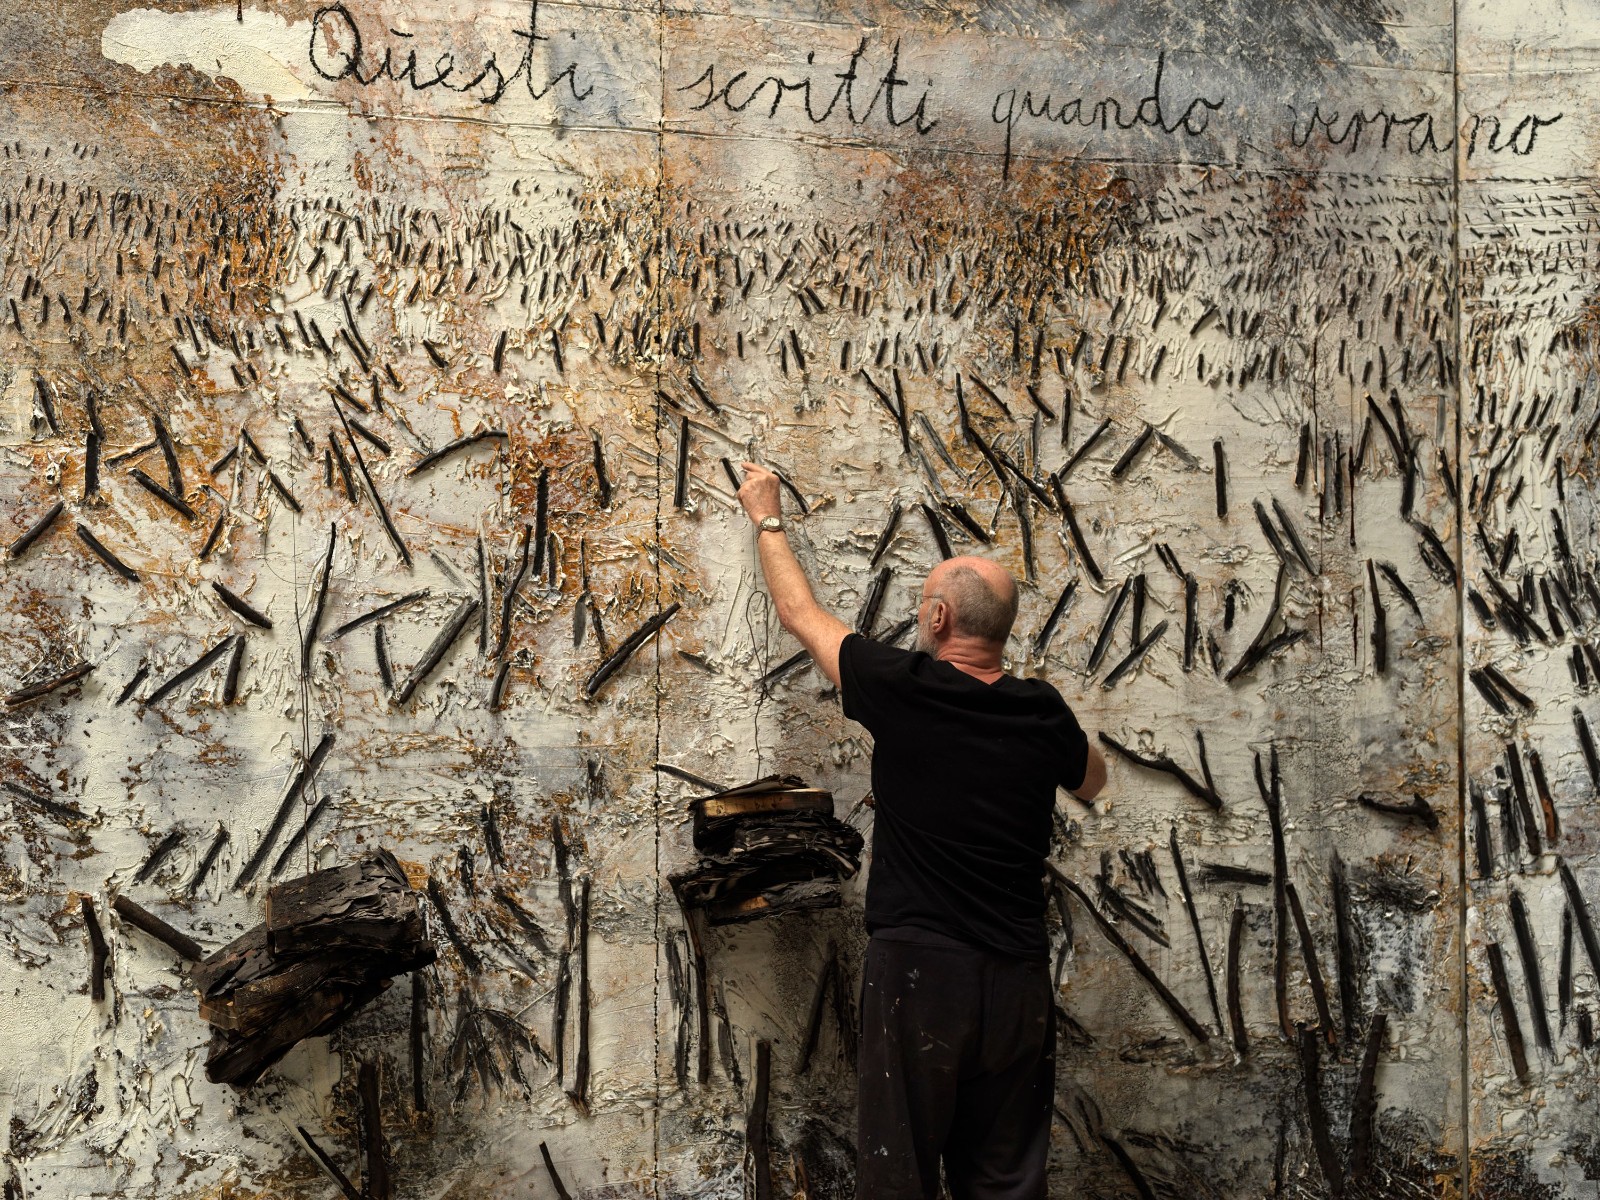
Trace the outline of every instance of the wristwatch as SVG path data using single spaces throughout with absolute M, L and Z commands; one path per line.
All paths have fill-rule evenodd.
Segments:
M 780 517 L 770 515 L 761 518 L 758 523 L 759 530 L 764 532 L 773 531 L 782 531 L 784 526 Z

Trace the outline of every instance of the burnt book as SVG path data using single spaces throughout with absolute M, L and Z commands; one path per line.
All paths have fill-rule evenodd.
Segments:
M 863 841 L 858 831 L 833 816 L 833 796 L 825 790 L 808 787 L 794 776 L 770 776 L 742 786 L 690 801 L 694 846 L 704 856 L 695 869 L 669 878 L 685 906 L 702 909 L 712 925 L 746 922 L 786 912 L 834 907 L 840 904 L 840 884 L 857 873 Z
M 299 1041 L 330 1032 L 386 988 L 391 977 L 428 965 L 436 956 L 407 875 L 390 853 L 380 850 L 355 864 L 316 872 L 275 886 L 266 898 L 266 920 L 194 967 L 200 1014 L 214 1027 L 207 1063 L 207 1078 L 243 1089 L 252 1084 Z

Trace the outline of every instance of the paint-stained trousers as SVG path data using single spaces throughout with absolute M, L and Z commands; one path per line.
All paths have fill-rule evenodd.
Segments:
M 1055 1074 L 1054 1015 L 1047 964 L 988 953 L 934 936 L 913 942 L 875 936 L 869 941 L 862 981 L 861 1039 L 858 1057 L 858 1200 L 937 1200 L 942 1157 L 952 1200 L 1044 1200 Z M 890 937 L 917 935 L 897 930 Z

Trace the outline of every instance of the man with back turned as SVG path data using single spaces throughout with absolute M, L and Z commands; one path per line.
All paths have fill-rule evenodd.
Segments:
M 858 635 L 817 603 L 783 528 L 778 477 L 747 462 L 738 498 L 755 524 L 763 573 L 781 624 L 798 638 L 821 672 L 840 687 L 844 713 L 872 732 L 875 821 L 866 908 L 869 942 L 864 969 L 858 1078 L 858 1200 L 935 1200 L 942 1163 L 953 1200 L 1043 1200 L 1054 1085 L 1054 1006 L 1047 966 L 1044 874 L 1057 786 L 1091 800 L 1106 783 L 1105 763 L 1057 691 L 1043 680 L 1014 678 L 1001 670 L 1002 653 L 1018 608 L 1016 583 L 1005 569 L 982 558 L 952 558 L 931 571 L 921 591 L 915 651 L 898 650 Z

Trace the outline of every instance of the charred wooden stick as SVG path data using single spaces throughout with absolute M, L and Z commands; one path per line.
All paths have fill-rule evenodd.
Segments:
M 1098 735 L 1099 740 L 1122 756 L 1137 765 L 1171 775 L 1189 792 L 1215 809 L 1222 809 L 1222 800 L 1217 793 L 1198 781 L 1166 754 L 1144 755 L 1123 744 L 1102 731 Z
M 1592 783 L 1600 791 L 1600 755 L 1597 755 L 1595 743 L 1587 720 L 1579 709 L 1574 706 L 1573 715 L 1575 728 Z
M 942 521 L 931 507 L 925 503 L 920 503 L 920 507 L 933 534 L 942 559 L 950 559 L 953 555 Z
M 1505 746 L 1505 758 L 1517 812 L 1520 817 L 1523 833 L 1531 854 L 1537 859 L 1543 852 L 1539 826 L 1534 816 L 1529 798 L 1519 750 L 1513 741 Z
M 1184 672 L 1192 671 L 1199 642 L 1200 627 L 1198 615 L 1198 583 L 1194 574 L 1184 574 L 1185 619 L 1184 640 L 1182 660 Z
M 1369 598 L 1373 613 L 1371 635 L 1374 669 L 1377 675 L 1385 675 L 1387 668 L 1387 654 L 1388 648 L 1386 611 L 1378 589 L 1372 559 L 1367 559 L 1366 568 L 1369 584 Z
M 358 1191 L 346 1176 L 303 1126 L 296 1125 L 296 1130 L 318 1164 L 336 1185 L 347 1200 L 366 1200 L 362 1192 Z
M 870 556 L 869 567 L 876 567 L 879 561 L 887 550 L 896 531 L 904 510 L 902 504 L 896 499 L 891 509 L 890 514 Z
M 427 597 L 430 593 L 430 589 L 425 588 L 412 592 L 361 615 L 343 624 L 325 636 L 324 641 L 331 642 L 369 623 L 380 620 L 403 607 Z
M 1282 823 L 1280 775 L 1277 748 L 1274 742 L 1270 750 L 1270 783 L 1263 777 L 1260 753 L 1254 755 L 1254 774 L 1268 817 L 1272 846 L 1273 868 L 1274 959 L 1274 993 L 1280 1028 L 1286 1039 L 1294 1036 L 1288 1005 L 1288 863 Z
M 1517 889 L 1512 888 L 1509 902 L 1515 936 L 1526 982 L 1535 1037 L 1539 1047 L 1547 1053 L 1554 1052 L 1539 961 L 1537 944 L 1523 897 Z
M 1057 472 L 1057 477 L 1064 479 L 1071 471 L 1095 446 L 1112 424 L 1110 417 L 1102 420 L 1098 426 L 1087 436 L 1085 440 Z
M 227 511 L 225 509 L 219 512 L 216 520 L 198 556 L 201 561 L 207 560 L 219 539 L 227 518 Z
M 1376 1077 L 1379 1055 L 1386 1039 L 1387 1015 L 1380 1012 L 1375 1014 L 1369 1024 L 1360 1071 L 1351 1106 L 1348 1140 L 1350 1148 L 1349 1173 L 1353 1180 L 1362 1180 L 1370 1173 L 1376 1134 L 1377 1096 Z
M 194 662 L 177 672 L 148 695 L 142 703 L 143 707 L 152 707 L 178 688 L 205 670 L 229 650 L 240 635 L 235 634 L 225 638 L 209 649 Z
M 593 699 L 601 687 L 647 642 L 652 638 L 681 607 L 681 603 L 676 601 L 645 622 L 622 642 L 613 653 L 600 664 L 583 685 L 584 699 Z
M 206 951 L 198 942 L 184 934 L 126 897 L 119 895 L 112 901 L 112 907 L 125 921 L 147 933 L 169 947 L 183 958 L 192 961 L 198 961 L 206 956 Z
M 152 413 L 149 418 L 166 467 L 169 475 L 169 489 L 172 495 L 181 496 L 185 489 L 183 478 L 175 444 L 165 423 L 160 416 Z
M 1414 794 L 1411 802 L 1407 804 L 1386 801 L 1369 792 L 1362 792 L 1356 798 L 1358 803 L 1365 807 L 1379 812 L 1418 819 L 1430 830 L 1437 830 L 1439 826 L 1438 816 L 1427 801 L 1418 794 Z
M 1323 1036 L 1331 1045 L 1336 1041 L 1337 1033 L 1329 1005 L 1327 993 L 1310 928 L 1297 891 L 1292 882 L 1287 882 L 1285 889 L 1301 947 L 1302 956 Z
M 182 842 L 184 835 L 180 829 L 174 829 L 159 841 L 152 849 L 134 876 L 134 883 L 144 883 L 170 855 L 172 851 Z
M 1109 605 L 1087 663 L 1086 669 L 1091 675 L 1097 670 L 1111 642 L 1121 612 L 1130 594 L 1133 578 L 1131 575 L 1125 579 Z
M 419 968 L 411 972 L 411 993 L 409 1045 L 413 1108 L 419 1114 L 428 1111 L 426 1080 L 424 1076 L 428 994 L 426 977 Z
M 436 465 L 446 458 L 486 440 L 509 440 L 509 433 L 504 429 L 489 429 L 459 438 L 425 455 L 408 469 L 407 475 L 416 475 Z
M 427 886 L 427 892 L 439 918 L 441 927 L 457 953 L 469 974 L 478 974 L 481 969 L 481 959 L 473 947 L 468 944 L 458 928 L 436 878 L 430 876 Z
M 1214 975 L 1202 932 L 1199 918 L 1189 885 L 1186 869 L 1180 849 L 1175 824 L 1170 829 L 1169 846 L 1178 880 L 1180 897 L 1191 925 L 1206 982 L 1209 1002 L 1218 1031 L 1222 1031 L 1223 1024 Z
M 554 1163 L 546 1142 L 541 1141 L 539 1147 L 542 1158 L 553 1187 L 559 1200 L 572 1200 L 570 1195 Z
M 274 817 L 256 850 L 237 877 L 234 888 L 246 886 L 259 870 L 289 815 L 318 771 L 335 741 L 335 735 L 331 731 L 324 734 L 317 745 L 295 774 Z
M 71 827 L 75 823 L 85 820 L 86 814 L 74 806 L 63 804 L 11 781 L 0 781 L 0 786 L 28 805 L 65 826 Z
M 1052 608 L 1035 639 L 1033 647 L 1034 656 L 1043 656 L 1061 618 L 1074 598 L 1079 581 L 1075 578 L 1069 582 Z
M 92 1001 L 99 1002 L 105 999 L 105 978 L 108 948 L 91 898 L 86 895 L 80 898 L 80 906 L 91 949 L 90 992 Z
M 772 1186 L 768 1124 L 771 1055 L 771 1042 L 762 1038 L 757 1044 L 755 1086 L 746 1128 L 746 1141 L 754 1177 L 754 1200 L 772 1200 Z
M 1228 512 L 1227 479 L 1227 466 L 1223 443 L 1220 439 L 1213 442 L 1215 497 L 1216 514 L 1219 519 L 1226 519 Z
M 229 835 L 227 829 L 219 827 L 210 845 L 203 856 L 185 890 L 188 896 L 193 897 L 215 863 L 224 844 L 228 841 Z
M 374 650 L 376 662 L 383 687 L 392 693 L 394 689 L 394 676 L 387 644 L 386 627 L 380 623 L 374 627 Z
M 237 698 L 241 672 L 244 659 L 245 643 L 244 637 L 240 636 L 234 640 L 233 650 L 225 674 L 221 703 L 225 706 L 232 705 Z
M 1158 1195 L 1152 1184 L 1120 1141 L 1108 1133 L 1100 1132 L 1099 1138 L 1132 1184 L 1139 1200 L 1158 1200 Z
M 220 582 L 213 581 L 211 586 L 216 594 L 229 609 L 251 624 L 264 629 L 272 629 L 272 620 Z
M 336 546 L 337 523 L 330 523 L 328 544 L 322 562 L 312 608 L 302 637 L 301 652 L 301 678 L 309 678 L 312 652 L 319 631 L 326 605 L 327 594 L 333 566 L 333 557 Z
M 1525 1086 L 1529 1081 L 1529 1069 L 1520 1022 L 1511 993 L 1508 976 L 1505 968 L 1503 952 L 1497 943 L 1489 943 L 1485 948 L 1490 968 L 1491 980 L 1494 988 L 1504 1027 L 1507 1046 L 1517 1079 Z
M 11 543 L 7 551 L 7 557 L 13 560 L 18 558 L 51 527 L 64 510 L 64 501 L 58 501 Z
M 709 780 L 704 777 L 665 762 L 657 761 L 654 765 L 655 770 L 682 780 L 701 788 L 710 793 L 718 792 L 723 790 L 723 785 Z
M 866 637 L 871 637 L 892 570 L 886 566 L 877 571 L 862 604 L 855 623 L 856 632 Z
M 1357 952 L 1355 928 L 1350 918 L 1350 905 L 1347 872 L 1342 859 L 1336 851 L 1331 861 L 1330 874 L 1332 903 L 1335 921 L 1335 941 L 1342 1023 L 1346 1040 L 1354 1039 L 1358 1007 Z
M 21 706 L 43 697 L 80 681 L 94 670 L 94 664 L 87 662 L 80 662 L 66 671 L 51 678 L 7 694 L 3 700 L 8 709 Z
M 1600 979 L 1600 943 L 1590 911 L 1570 865 L 1562 859 L 1558 868 L 1564 891 L 1593 973 Z
M 1058 476 L 1053 476 L 1057 498 L 1072 543 L 1085 569 L 1097 584 L 1104 584 L 1104 576 L 1089 548 L 1078 522 L 1075 509 L 1065 497 L 1064 490 L 1060 486 Z
M 527 911 L 507 892 L 502 888 L 496 888 L 493 893 L 493 897 L 509 914 L 542 955 L 549 956 L 552 952 L 544 931 Z
M 195 520 L 196 513 L 183 497 L 168 490 L 140 468 L 135 467 L 128 473 L 145 490 L 187 520 Z
M 365 1169 L 363 1192 L 365 1200 L 392 1200 L 393 1186 L 381 1126 L 381 1112 L 376 1064 L 370 1060 L 361 1062 L 358 1078 L 358 1087 L 362 1108 L 361 1122 L 363 1134 Z
M 1136 458 L 1149 442 L 1154 433 L 1154 427 L 1147 423 L 1144 429 L 1123 453 L 1111 470 L 1110 474 L 1113 479 L 1121 479 Z
M 1137 642 L 1121 662 L 1115 666 L 1107 676 L 1102 685 L 1104 690 L 1111 690 L 1121 678 L 1135 667 L 1155 643 L 1162 637 L 1169 625 L 1168 620 L 1162 620 L 1147 634 Z
M 331 453 L 332 463 L 337 469 L 341 485 L 350 504 L 356 505 L 360 502 L 351 473 L 349 461 L 343 450 L 342 444 L 335 432 L 330 429 L 327 435 L 327 445 Z
M 533 533 L 533 526 L 525 523 L 517 570 L 509 585 L 503 589 L 499 631 L 493 654 L 494 659 L 502 659 L 509 644 L 512 610 L 519 590 L 529 570 L 530 562 L 530 546 Z
M 593 444 L 593 468 L 596 479 L 596 485 L 601 508 L 606 510 L 611 506 L 613 489 L 607 473 L 600 436 L 597 432 L 592 434 Z
M 588 1112 L 587 1098 L 590 1070 L 590 1054 L 589 1035 L 591 992 L 588 946 L 590 911 L 590 879 L 586 876 L 581 882 L 578 899 L 578 922 L 574 943 L 578 979 L 577 1014 L 577 1041 L 572 1083 L 567 1090 L 568 1097 L 581 1112 Z
M 554 1049 L 554 1066 L 556 1082 L 564 1086 L 566 1074 L 566 1036 L 571 984 L 571 957 L 569 949 L 563 948 L 559 955 L 552 1021 L 552 1038 Z
M 1311 561 L 1306 547 L 1292 519 L 1275 496 L 1272 503 L 1275 514 L 1291 549 L 1295 557 L 1310 575 L 1314 576 L 1319 573 Z
M 387 535 L 406 566 L 410 568 L 413 564 L 412 556 L 394 525 L 387 508 L 372 479 L 354 434 L 338 400 L 334 398 L 333 405 L 343 427 L 359 472 L 363 479 L 365 487 L 377 510 Z
M 548 540 L 549 480 L 548 466 L 541 466 L 535 489 L 535 513 L 533 538 L 534 554 L 531 570 L 534 575 L 538 576 L 543 573 Z
M 321 797 L 284 846 L 269 872 L 269 876 L 274 876 L 283 870 L 296 850 L 303 844 L 308 837 L 311 829 L 331 804 L 332 795 Z
M 139 582 L 140 575 L 124 563 L 110 550 L 80 521 L 75 527 L 78 537 L 105 565 L 122 578 L 130 582 Z
M 818 1044 L 826 997 L 838 971 L 837 946 L 830 942 L 827 957 L 818 977 L 799 1059 L 795 1069 L 798 1076 L 807 1072 Z
M 1274 636 L 1272 632 L 1280 618 L 1288 568 L 1284 563 L 1280 563 L 1275 582 L 1273 601 L 1266 618 L 1252 641 L 1236 664 L 1224 677 L 1224 682 L 1230 682 L 1247 673 L 1277 650 L 1291 644 L 1305 634 L 1300 630 L 1291 635 Z
M 690 426 L 688 416 L 682 416 L 680 423 L 675 464 L 675 476 L 673 496 L 673 507 L 681 510 L 686 506 L 689 469 L 690 435 Z
M 449 620 L 414 667 L 405 682 L 395 693 L 395 705 L 403 708 L 411 699 L 420 685 L 439 665 L 451 647 L 470 624 L 476 613 L 479 603 L 478 598 L 472 597 L 463 600 Z
M 1299 1026 L 1297 1037 L 1307 1108 L 1307 1119 L 1316 1156 L 1330 1194 L 1337 1200 L 1344 1195 L 1345 1174 L 1332 1140 L 1327 1112 L 1322 1100 L 1320 1089 L 1319 1055 L 1316 1034 L 1304 1026 Z
M 1248 1038 L 1242 1010 L 1241 984 L 1242 974 L 1242 946 L 1245 921 L 1245 916 L 1242 905 L 1236 897 L 1231 919 L 1228 943 L 1226 989 L 1231 1043 L 1236 1055 L 1242 1059 L 1248 1052 Z
M 1572 1006 L 1574 978 L 1573 974 L 1574 944 L 1572 911 L 1569 905 L 1563 905 L 1558 976 L 1558 1007 L 1560 1030 L 1564 1032 L 1570 1010 Z
M 1528 768 L 1533 774 L 1533 790 L 1539 794 L 1539 810 L 1544 818 L 1544 836 L 1553 848 L 1562 836 L 1562 819 L 1555 809 L 1555 798 L 1550 795 L 1550 781 L 1544 777 L 1544 761 L 1539 756 L 1538 750 L 1528 750 Z
M 1105 938 L 1124 955 L 1137 972 L 1147 981 L 1163 1004 L 1189 1033 L 1197 1040 L 1203 1043 L 1209 1040 L 1209 1033 L 1189 1012 L 1109 920 L 1101 913 L 1081 887 L 1052 864 L 1046 863 L 1047 870 L 1064 886 L 1074 894 L 1089 913 Z

